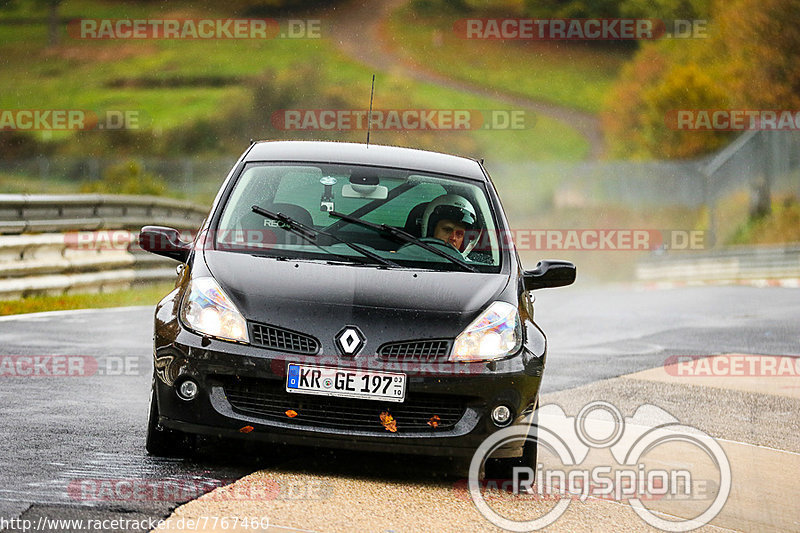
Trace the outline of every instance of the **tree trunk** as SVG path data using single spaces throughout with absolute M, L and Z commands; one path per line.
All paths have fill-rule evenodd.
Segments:
M 751 184 L 750 219 L 759 219 L 771 214 L 771 192 L 773 176 L 775 172 L 775 164 L 773 151 L 774 147 L 773 136 L 768 132 L 760 132 L 761 163 L 760 174 L 754 178 Z
M 752 185 L 750 207 L 750 219 L 756 219 L 763 218 L 771 213 L 771 198 L 769 181 L 767 177 L 763 175 L 755 179 Z
M 60 39 L 59 16 L 59 7 L 60 1 L 51 1 L 49 4 L 49 13 L 48 36 L 48 42 L 49 46 L 58 46 Z

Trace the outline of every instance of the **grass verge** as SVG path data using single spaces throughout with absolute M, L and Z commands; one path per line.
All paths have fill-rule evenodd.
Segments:
M 174 283 L 158 283 L 160 284 L 145 285 L 125 290 L 103 293 L 90 293 L 70 294 L 55 296 L 34 296 L 17 300 L 0 301 L 0 316 L 50 311 L 131 306 L 148 305 L 155 305 L 174 288 Z
M 771 212 L 759 218 L 749 218 L 737 228 L 733 235 L 728 240 L 728 244 L 755 244 L 770 245 L 800 242 L 800 201 L 795 195 L 786 195 L 773 199 Z

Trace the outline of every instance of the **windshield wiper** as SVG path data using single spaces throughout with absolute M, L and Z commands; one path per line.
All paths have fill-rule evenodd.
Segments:
M 251 208 L 253 212 L 270 219 L 284 223 L 285 229 L 303 238 L 329 254 L 350 260 L 357 259 L 354 257 L 348 256 L 325 250 L 317 244 L 316 239 L 318 235 L 323 235 L 335 241 L 346 245 L 364 256 L 385 266 L 395 267 L 399 267 L 399 265 L 387 259 L 356 244 L 348 242 L 332 234 L 309 227 L 280 212 L 276 213 L 264 209 L 254 204 Z
M 477 272 L 477 270 L 465 261 L 447 253 L 443 250 L 439 249 L 404 231 L 386 224 L 378 224 L 366 221 L 359 218 L 335 211 L 330 211 L 329 215 L 364 227 L 369 228 L 381 233 L 386 233 L 407 243 L 413 244 L 431 252 L 438 256 L 442 257 L 470 272 Z

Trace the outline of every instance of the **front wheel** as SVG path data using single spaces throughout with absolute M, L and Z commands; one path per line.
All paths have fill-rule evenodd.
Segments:
M 159 416 L 156 393 L 156 386 L 154 377 L 151 393 L 146 442 L 146 450 L 151 455 L 161 457 L 186 457 L 192 454 L 195 450 L 196 436 L 179 431 L 166 428 L 160 425 L 158 420 Z
M 515 467 L 526 467 L 531 468 L 535 477 L 538 453 L 537 442 L 535 440 L 527 440 L 523 446 L 523 453 L 521 457 L 507 458 L 490 458 L 486 460 L 484 468 L 485 470 L 485 479 L 490 479 L 505 480 L 512 479 L 513 473 Z M 530 481 L 535 481 L 535 478 Z

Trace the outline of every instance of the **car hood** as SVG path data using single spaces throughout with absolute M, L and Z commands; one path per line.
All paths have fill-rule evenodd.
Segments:
M 387 269 L 310 261 L 279 260 L 239 253 L 206 250 L 204 256 L 207 267 L 247 319 L 304 331 L 326 324 L 335 329 L 345 324 L 369 324 L 369 329 L 394 329 L 402 324 L 419 338 L 452 337 L 458 334 L 477 314 L 502 293 L 508 283 L 509 275 L 462 272 L 447 272 L 401 269 Z

